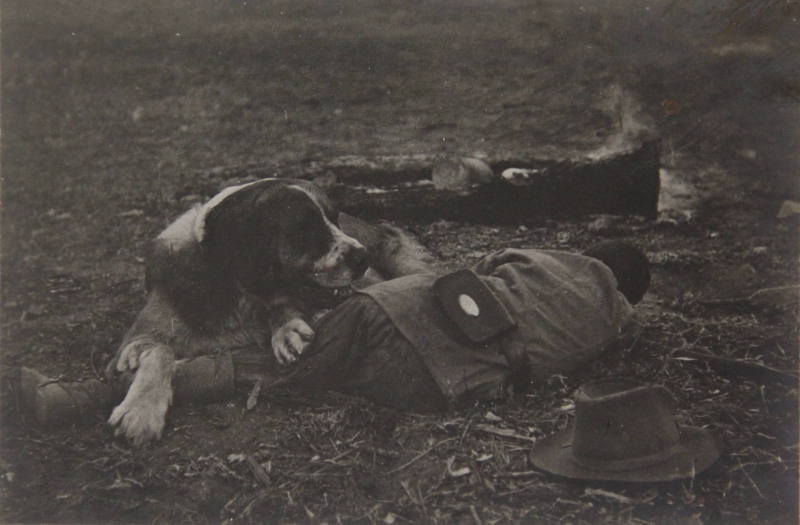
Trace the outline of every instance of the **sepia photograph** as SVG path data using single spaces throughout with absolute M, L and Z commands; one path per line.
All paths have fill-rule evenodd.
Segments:
M 799 522 L 800 182 L 800 0 L 4 0 L 0 6 L 0 524 L 136 524 L 791 525 Z

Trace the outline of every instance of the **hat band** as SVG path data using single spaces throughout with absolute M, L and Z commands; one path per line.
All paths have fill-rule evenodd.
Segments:
M 583 467 L 594 470 L 607 471 L 620 471 L 631 470 L 655 465 L 666 461 L 679 452 L 682 447 L 680 440 L 668 448 L 650 455 L 616 460 L 602 460 L 575 456 L 573 447 L 573 454 L 570 455 L 573 461 Z

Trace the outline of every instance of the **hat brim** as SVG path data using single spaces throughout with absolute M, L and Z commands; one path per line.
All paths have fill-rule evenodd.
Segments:
M 711 466 L 719 457 L 720 451 L 714 436 L 707 430 L 695 427 L 680 427 L 681 439 L 673 454 L 665 460 L 649 466 L 626 470 L 615 469 L 613 463 L 606 469 L 600 470 L 586 467 L 577 462 L 572 455 L 572 426 L 564 430 L 539 441 L 530 452 L 530 458 L 534 466 L 540 469 L 559 476 L 575 479 L 640 482 L 651 482 L 668 481 L 691 477 Z

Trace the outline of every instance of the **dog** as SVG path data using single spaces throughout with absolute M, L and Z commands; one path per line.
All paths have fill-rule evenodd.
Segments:
M 137 446 L 161 438 L 172 397 L 171 383 L 175 373 L 175 360 L 254 344 L 273 353 L 277 366 L 295 363 L 315 335 L 310 321 L 316 311 L 334 306 L 339 289 L 348 289 L 355 281 L 372 282 L 432 269 L 436 259 L 421 245 L 403 231 L 385 224 L 374 226 L 346 214 L 339 214 L 322 190 L 306 180 L 271 178 L 226 188 L 204 204 L 193 207 L 168 226 L 152 243 L 146 266 L 147 300 L 106 369 L 107 374 L 132 374 L 132 381 L 122 402 L 114 408 L 108 422 Z M 340 218 L 351 235 L 339 227 Z

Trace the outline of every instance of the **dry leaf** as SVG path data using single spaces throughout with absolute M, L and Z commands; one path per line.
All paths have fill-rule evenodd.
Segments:
M 458 469 L 453 470 L 453 464 L 455 460 L 455 456 L 451 456 L 446 462 L 448 474 L 452 477 L 461 477 L 470 474 L 471 470 L 467 467 L 463 467 Z
M 255 382 L 248 396 L 246 403 L 246 410 L 251 410 L 257 405 L 262 385 L 262 381 L 260 379 Z

